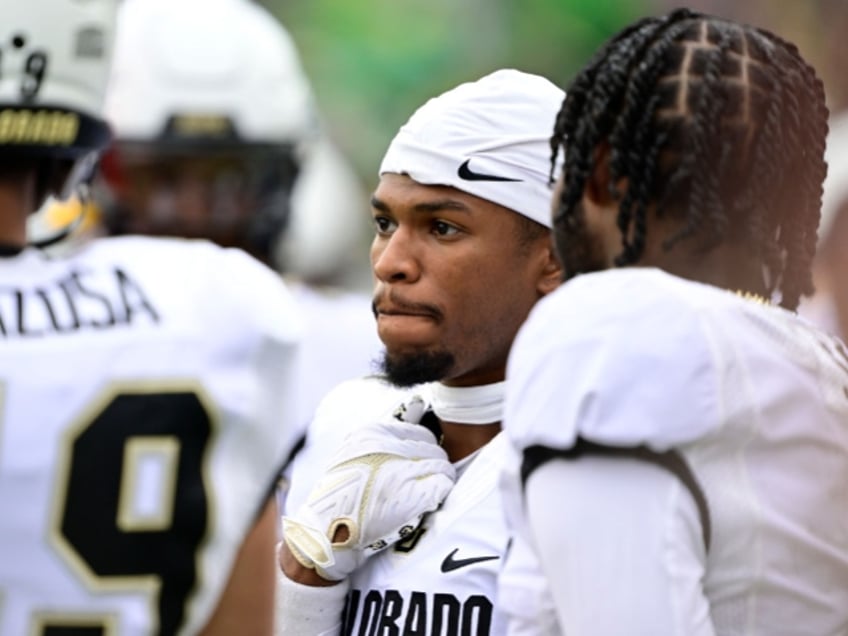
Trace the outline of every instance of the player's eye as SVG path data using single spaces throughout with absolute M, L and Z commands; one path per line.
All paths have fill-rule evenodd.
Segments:
M 433 222 L 432 230 L 435 234 L 441 237 L 449 237 L 458 234 L 460 231 L 456 226 L 443 221 L 437 220 Z
M 377 215 L 372 218 L 376 234 L 384 235 L 392 233 L 397 225 L 395 221 L 385 216 Z

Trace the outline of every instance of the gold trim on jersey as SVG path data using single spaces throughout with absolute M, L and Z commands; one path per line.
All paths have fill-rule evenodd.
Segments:
M 166 529 L 172 525 L 176 490 L 177 472 L 180 454 L 180 443 L 176 436 L 161 436 L 131 439 L 125 444 L 117 518 L 116 523 L 118 528 L 125 532 L 142 531 L 160 531 Z M 156 497 L 158 504 L 154 511 L 139 511 L 139 493 L 146 485 L 139 482 L 144 463 L 149 466 L 153 461 L 158 465 L 159 471 Z
M 738 296 L 744 299 L 752 301 L 759 304 L 767 306 L 773 304 L 762 295 L 757 293 L 740 289 L 736 289 L 734 293 Z
M 161 578 L 155 574 L 101 577 L 93 572 L 61 532 L 61 522 L 64 512 L 65 487 L 69 478 L 74 441 L 105 409 L 114 399 L 123 394 L 133 395 L 190 392 L 196 396 L 208 415 L 210 424 L 210 438 L 201 464 L 201 475 L 208 498 L 207 504 L 208 512 L 204 535 L 199 541 L 195 557 L 196 579 L 194 590 L 190 593 L 185 604 L 187 610 L 193 604 L 195 591 L 201 587 L 205 578 L 202 556 L 209 542 L 217 507 L 215 492 L 210 474 L 212 452 L 221 429 L 221 416 L 214 402 L 201 384 L 194 380 L 158 380 L 147 379 L 135 381 L 117 381 L 107 384 L 80 412 L 64 432 L 57 451 L 57 466 L 51 496 L 50 510 L 51 514 L 46 537 L 48 544 L 52 545 L 75 576 L 92 592 L 139 592 L 145 594 L 154 632 L 158 629 L 158 614 L 156 603 L 161 587 Z M 125 490 L 122 484 L 121 493 Z
M 103 629 L 102 636 L 118 636 L 118 616 L 111 613 L 81 613 L 48 611 L 39 611 L 35 610 L 32 614 L 28 632 L 29 636 L 42 636 L 48 627 L 64 628 L 85 627 L 90 628 L 95 627 Z

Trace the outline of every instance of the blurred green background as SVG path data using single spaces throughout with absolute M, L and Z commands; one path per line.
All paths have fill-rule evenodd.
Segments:
M 288 28 L 298 46 L 328 130 L 355 167 L 367 189 L 374 188 L 380 157 L 397 129 L 420 103 L 462 81 L 473 80 L 496 68 L 511 67 L 542 74 L 563 87 L 602 41 L 638 16 L 664 12 L 680 4 L 662 0 L 262 0 L 263 4 Z M 843 68 L 848 60 L 848 0 L 692 0 L 687 6 L 768 28 L 795 42 L 824 78 L 832 111 L 843 109 L 848 101 L 848 75 Z

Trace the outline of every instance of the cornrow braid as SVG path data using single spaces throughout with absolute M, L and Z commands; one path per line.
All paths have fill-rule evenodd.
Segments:
M 728 240 L 748 244 L 767 270 L 768 293 L 780 292 L 781 305 L 794 310 L 801 296 L 813 292 L 811 273 L 826 165 L 823 158 L 828 116 L 822 82 L 794 45 L 768 31 L 682 9 L 663 16 L 638 21 L 607 43 L 569 86 L 551 138 L 552 176 L 558 153 L 564 152 L 563 183 L 555 219 L 557 229 L 566 231 L 581 224 L 579 203 L 594 166 L 595 151 L 602 144 L 609 144 L 609 192 L 619 202 L 617 223 L 622 235 L 622 252 L 615 258 L 618 266 L 636 263 L 644 253 L 648 209 L 656 205 L 656 213 L 681 219 L 681 229 L 664 243 L 665 250 L 697 237 L 699 249 L 709 250 Z M 615 187 L 624 178 L 628 186 L 622 194 Z

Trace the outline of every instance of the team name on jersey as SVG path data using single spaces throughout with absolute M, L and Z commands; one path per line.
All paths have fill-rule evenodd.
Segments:
M 24 109 L 2 109 L 0 113 L 0 143 L 9 144 L 54 145 L 67 146 L 75 141 L 80 127 L 80 118 L 77 114 L 58 111 L 32 111 Z
M 397 590 L 371 590 L 364 594 L 359 590 L 354 589 L 348 594 L 341 634 L 345 636 L 363 636 L 375 634 L 388 636 L 489 636 L 491 627 L 493 605 L 487 597 L 482 595 L 470 595 L 462 601 L 452 594 L 414 591 L 406 596 Z
M 102 330 L 141 322 L 156 323 L 160 322 L 160 315 L 140 284 L 118 266 L 104 272 L 95 273 L 78 269 L 67 273 L 63 277 L 40 286 L 28 287 L 0 287 L 0 337 L 11 338 L 15 337 L 28 338 L 72 333 L 84 330 Z

